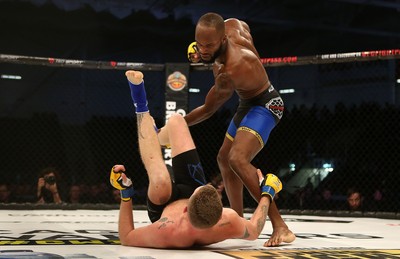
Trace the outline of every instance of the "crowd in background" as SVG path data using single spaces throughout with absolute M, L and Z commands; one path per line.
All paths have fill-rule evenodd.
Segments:
M 20 184 L 0 183 L 0 203 L 36 203 L 40 204 L 51 203 L 59 204 L 63 203 L 74 204 L 99 203 L 110 204 L 119 204 L 120 200 L 120 191 L 115 189 L 111 188 L 107 182 L 101 183 L 74 183 L 68 186 L 57 169 L 53 167 L 47 167 L 40 171 L 37 181 L 37 185 L 33 185 L 28 183 Z M 144 204 L 147 189 L 141 189 L 135 190 L 135 201 L 141 204 Z
M 296 107 L 286 112 L 282 120 L 272 134 L 274 135 L 266 148 L 252 161 L 265 173 L 278 171 L 294 160 L 300 169 L 312 158 L 317 157 L 336 159 L 335 168 L 326 179 L 317 186 L 301 186 L 294 192 L 289 193 L 285 187 L 290 179 L 282 178 L 284 189 L 278 196 L 279 208 L 286 209 L 337 210 L 348 209 L 347 200 L 361 203 L 361 210 L 400 212 L 399 170 L 400 162 L 397 157 L 400 152 L 400 140 L 397 135 L 400 130 L 400 110 L 390 105 L 383 107 L 373 103 L 365 103 L 359 106 L 348 107 L 338 104 L 334 111 L 323 108 Z M 61 173 L 56 177 L 58 192 L 63 203 L 104 203 L 113 204 L 118 201 L 118 196 L 108 184 L 108 168 L 114 164 L 114 160 L 125 161 L 133 176 L 137 200 L 136 204 L 145 204 L 146 196 L 146 176 L 140 164 L 139 154 L 135 150 L 135 145 L 131 136 L 136 134 L 133 126 L 135 122 L 128 118 L 99 118 L 89 122 L 87 151 L 92 151 L 91 156 L 78 150 L 74 150 L 74 155 L 83 161 L 94 161 L 93 168 L 84 163 L 75 165 L 82 170 L 69 170 L 65 163 L 65 153 L 62 141 L 69 129 L 63 129 L 52 116 L 36 116 L 35 118 L 21 122 L 14 120 L 4 121 L 1 141 L 8 151 L 4 156 L 5 162 L 16 164 L 14 172 L 5 174 L 0 184 L 0 202 L 39 202 L 38 181 L 41 170 L 28 170 L 46 162 L 46 158 L 63 166 L 57 167 Z M 223 110 L 202 124 L 190 128 L 199 152 L 207 177 L 217 187 L 223 183 L 213 177 L 218 174 L 216 158 L 219 144 L 222 140 L 228 123 L 225 118 L 230 117 L 229 110 Z M 30 128 L 30 139 L 40 139 L 40 135 L 36 136 L 36 131 L 47 136 L 47 144 L 35 153 L 32 148 L 39 146 L 37 142 L 32 143 L 23 138 L 19 137 L 26 128 Z M 245 207 L 254 208 L 256 204 L 249 195 L 245 196 Z M 358 189 L 359 197 L 347 196 L 352 187 Z M 16 156 L 22 146 L 29 156 Z M 62 138 L 56 134 L 57 130 L 63 132 Z M 54 135 L 54 140 L 51 134 L 46 132 L 49 127 Z M 157 122 L 161 125 L 161 118 L 156 118 Z M 25 163 L 17 163 L 23 157 Z M 10 127 L 14 134 L 8 134 Z M 109 127 L 116 124 L 124 126 Z M 125 143 L 122 149 L 119 143 Z M 6 145 L 8 141 L 14 145 Z
M 119 204 L 120 200 L 120 190 L 112 189 L 107 183 L 79 184 L 73 184 L 69 186 L 65 186 L 61 180 L 60 174 L 53 168 L 45 168 L 40 172 L 37 186 L 29 184 L 20 185 L 0 183 L 0 203 L 23 203 L 27 202 L 34 203 L 56 203 L 79 204 L 93 203 L 114 204 Z M 298 189 L 292 196 L 284 190 L 276 196 L 276 201 L 282 209 L 320 210 L 353 211 L 365 212 L 368 211 L 393 211 L 390 205 L 393 201 L 389 200 L 384 186 L 378 185 L 367 195 L 363 194 L 356 186 L 349 187 L 346 193 L 336 193 L 334 186 L 324 184 L 314 189 L 312 184 L 308 183 L 307 185 Z M 229 202 L 226 195 L 223 180 L 220 174 L 216 174 L 211 177 L 209 184 L 213 185 L 219 193 L 224 206 L 229 206 Z M 135 191 L 134 202 L 138 204 L 145 204 L 147 192 L 146 187 Z M 47 187 L 40 183 L 46 172 L 56 175 L 54 182 L 46 183 Z M 52 194 L 50 190 L 56 190 L 59 194 L 57 197 Z M 47 190 L 48 194 L 44 194 Z

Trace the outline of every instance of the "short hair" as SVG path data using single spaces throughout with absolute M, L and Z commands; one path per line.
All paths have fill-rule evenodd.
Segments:
M 361 196 L 361 192 L 356 188 L 354 187 L 352 187 L 348 189 L 347 192 L 347 197 L 349 197 L 354 194 L 357 193 Z
M 223 18 L 219 14 L 210 12 L 203 15 L 202 15 L 198 21 L 198 24 L 209 27 L 213 27 L 219 32 L 223 32 L 225 35 L 225 23 Z
M 188 206 L 188 210 L 189 220 L 194 227 L 202 229 L 209 228 L 213 226 L 218 222 L 221 217 L 223 208 L 220 196 L 219 197 L 217 190 L 213 186 L 209 185 L 205 185 L 199 189 L 190 197 Z

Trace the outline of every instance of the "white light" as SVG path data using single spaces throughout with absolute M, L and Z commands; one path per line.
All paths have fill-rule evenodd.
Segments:
M 296 165 L 294 163 L 290 163 L 289 166 L 291 172 L 292 170 L 292 172 L 296 170 Z
M 189 92 L 194 93 L 199 93 L 200 91 L 200 89 L 194 88 L 189 88 Z
M 400 84 L 400 78 L 395 81 Z
M 324 163 L 323 166 L 323 168 L 330 168 L 333 166 L 329 163 Z
M 326 173 L 327 172 L 332 172 L 334 169 L 332 165 L 333 164 L 328 163 L 324 163 L 323 166 L 323 167 Z
M 283 94 L 294 93 L 295 91 L 295 89 L 283 89 L 278 91 L 280 92 L 278 93 Z
M 8 75 L 2 74 L 1 77 L 3 79 L 19 80 L 23 79 L 22 78 L 21 76 L 17 75 Z

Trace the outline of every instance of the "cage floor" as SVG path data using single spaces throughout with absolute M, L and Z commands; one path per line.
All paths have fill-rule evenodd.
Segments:
M 167 259 L 172 258 L 198 259 L 203 258 L 310 258 L 400 258 L 400 220 L 390 219 L 364 218 L 354 218 L 284 215 L 284 219 L 297 238 L 293 243 L 274 248 L 262 247 L 271 232 L 271 223 L 267 222 L 261 235 L 257 241 L 229 240 L 198 249 L 173 250 L 138 248 L 121 246 L 118 241 L 117 228 L 118 210 L 0 210 L 0 258 L 146 258 Z M 135 225 L 140 226 L 149 223 L 146 211 L 134 210 Z M 251 214 L 245 214 L 248 218 Z

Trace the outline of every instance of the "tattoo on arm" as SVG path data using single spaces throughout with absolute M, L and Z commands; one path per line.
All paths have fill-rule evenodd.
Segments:
M 137 114 L 137 124 L 138 134 L 139 138 L 143 138 L 143 136 L 141 130 L 141 126 L 143 118 L 143 114 Z
M 164 218 L 159 219 L 159 223 L 160 221 L 161 223 L 158 228 L 159 229 L 167 227 L 168 222 L 169 223 L 172 224 L 175 222 L 171 220 L 167 220 L 169 219 L 166 217 L 162 217 Z
M 242 237 L 239 238 L 241 239 L 245 239 L 249 237 L 250 235 L 248 230 L 246 226 L 245 228 L 245 231 Z
M 262 229 L 263 230 L 268 213 L 268 206 L 265 206 L 265 205 L 261 207 L 261 216 L 257 221 L 257 229 L 258 233 L 261 233 Z
M 228 222 L 223 222 L 225 223 L 222 223 L 218 226 L 220 227 L 224 227 L 225 225 L 229 225 L 232 223 Z

